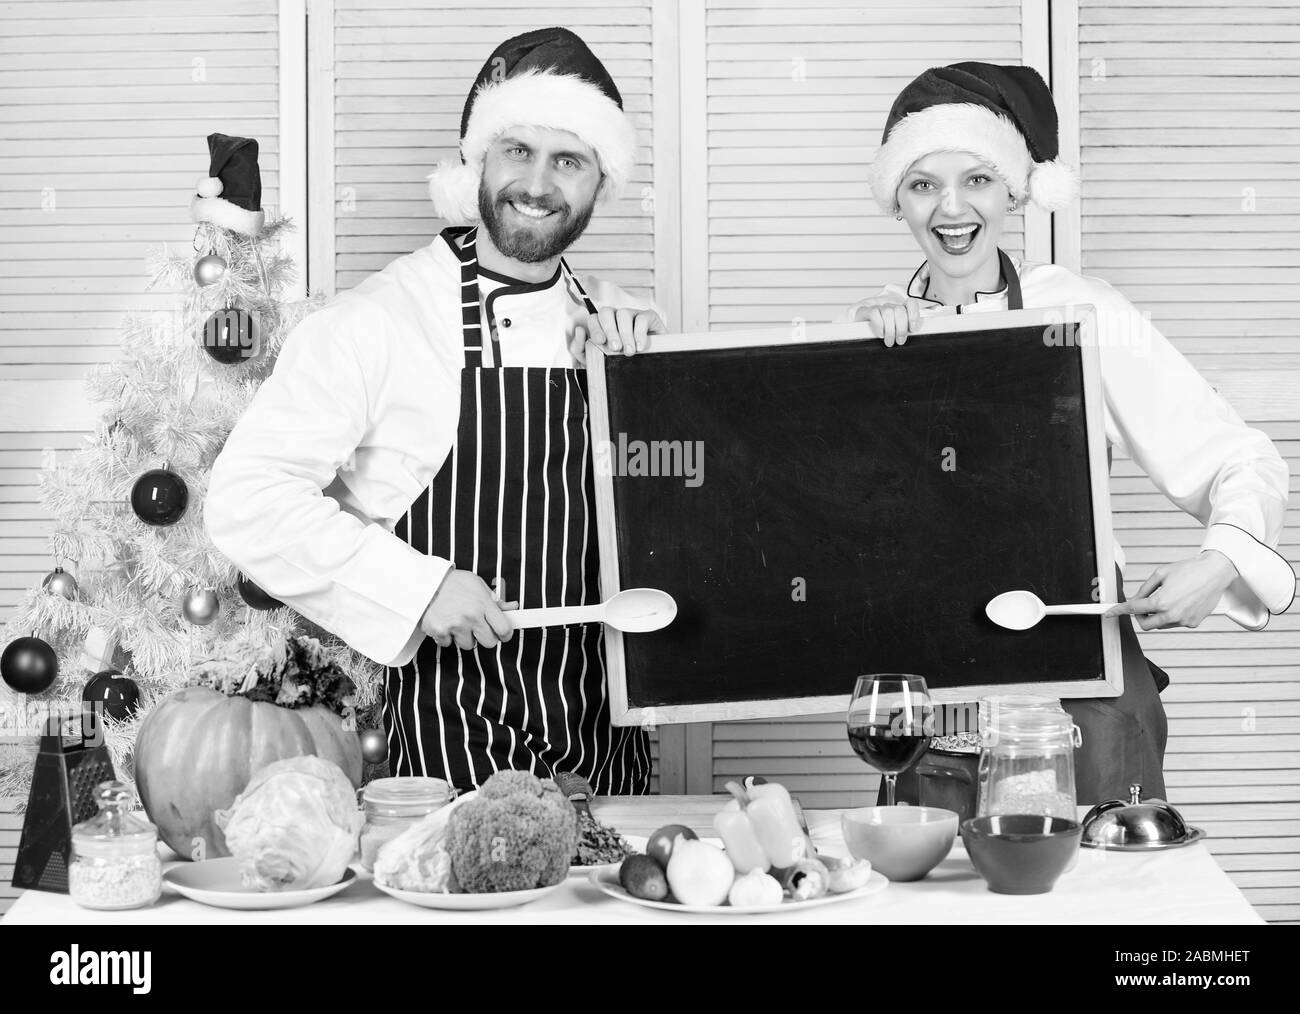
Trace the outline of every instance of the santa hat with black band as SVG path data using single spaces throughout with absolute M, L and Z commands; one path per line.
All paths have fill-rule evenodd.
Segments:
M 1031 202 L 1051 212 L 1066 208 L 1078 194 L 1078 172 L 1059 160 L 1058 118 L 1050 90 L 1039 74 L 1029 67 L 967 62 L 926 70 L 903 89 L 890 110 L 880 148 L 868 174 L 874 200 L 890 215 L 898 212 L 897 192 L 904 175 L 917 160 L 934 152 L 967 151 L 981 159 L 1004 180 L 1017 204 Z
M 636 134 L 617 87 L 605 67 L 580 37 L 568 29 L 557 27 L 531 31 L 501 43 L 481 68 L 467 99 L 460 124 L 460 164 L 445 160 L 427 179 L 436 214 L 456 225 L 478 221 L 478 194 L 486 151 L 495 139 L 511 127 L 526 125 L 568 131 L 578 136 L 596 152 L 605 179 L 601 197 L 607 201 L 617 196 L 631 176 L 636 157 Z

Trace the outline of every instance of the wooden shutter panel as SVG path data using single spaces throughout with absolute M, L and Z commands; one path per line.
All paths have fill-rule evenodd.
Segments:
M 693 118 L 704 138 L 697 155 L 705 164 L 686 167 L 688 245 L 697 244 L 702 271 L 685 276 L 690 329 L 777 326 L 795 319 L 824 322 L 889 281 L 905 284 L 921 260 L 907 227 L 881 212 L 871 199 L 865 177 L 894 97 L 908 81 L 929 67 L 967 60 L 1021 63 L 1021 0 L 1007 0 L 921 9 L 898 0 L 879 0 L 855 5 L 773 3 L 762 0 L 708 0 L 701 15 L 702 61 L 695 73 L 703 92 Z M 1023 217 L 1009 217 L 1006 249 L 1021 254 Z M 707 190 L 691 199 L 691 179 L 707 177 Z
M 1291 467 L 1291 505 L 1280 551 L 1294 566 L 1300 555 L 1300 343 L 1293 320 L 1300 268 L 1295 238 L 1300 228 L 1300 70 L 1300 10 L 1256 2 L 1226 5 L 1184 0 L 1124 4 L 1080 0 L 1078 37 L 1081 159 L 1084 180 L 1081 207 L 1082 270 L 1106 278 L 1134 302 L 1250 423 L 1268 432 Z M 1174 682 L 1163 695 L 1169 716 L 1168 792 L 1187 818 L 1210 831 L 1209 845 L 1265 918 L 1300 921 L 1300 614 L 1274 616 L 1265 632 L 1246 633 L 1224 618 L 1212 618 L 1197 629 L 1139 634 L 1148 657 L 1169 671 Z M 1116 535 L 1128 553 L 1127 591 L 1131 596 L 1155 567 L 1196 555 L 1204 533 L 1198 524 L 1175 508 L 1127 457 L 1116 456 L 1111 483 Z
M 694 234 L 687 189 L 686 243 L 695 242 L 701 269 L 684 274 L 688 327 L 717 328 L 780 326 L 794 320 L 829 321 L 851 303 L 890 283 L 906 284 L 922 259 L 906 226 L 877 209 L 865 180 L 894 97 L 910 80 L 929 67 L 970 60 L 1015 64 L 1023 62 L 1021 0 L 921 8 L 896 0 L 851 5 L 774 3 L 763 0 L 709 0 L 703 14 L 700 78 L 704 83 L 702 166 L 683 165 L 685 180 L 707 174 L 707 193 L 698 196 Z M 723 791 L 727 780 L 754 773 L 780 779 L 810 808 L 874 803 L 877 777 L 848 747 L 841 715 L 791 720 L 713 724 L 711 779 L 691 779 L 698 790 Z M 1004 248 L 1019 256 L 1024 248 L 1023 217 L 1010 216 Z
M 41 448 L 70 452 L 91 415 L 81 393 L 81 380 L 91 364 L 115 359 L 124 312 L 170 311 L 179 304 L 176 293 L 147 290 L 147 248 L 163 242 L 188 248 L 195 232 L 187 211 L 195 182 L 208 171 L 206 135 L 214 130 L 259 139 L 264 208 L 279 204 L 276 0 L 232 0 L 215 13 L 210 4 L 103 0 L 95 3 L 28 2 L 0 8 L 0 608 L 8 610 L 51 565 L 46 549 L 51 523 L 35 500 Z
M 652 0 L 623 0 L 611 3 L 583 0 L 556 7 L 513 0 L 433 5 L 425 0 L 397 0 L 376 11 L 360 0 L 338 0 L 334 14 L 334 79 L 336 288 L 347 289 L 394 259 L 432 241 L 446 224 L 434 216 L 425 178 L 441 159 L 458 157 L 460 113 L 475 76 L 496 45 L 511 36 L 540 27 L 563 25 L 577 31 L 609 69 L 637 128 L 640 147 L 636 172 L 619 201 L 599 207 L 569 261 L 579 271 L 592 272 L 639 295 L 650 295 L 654 284 L 654 216 L 645 200 L 653 183 L 651 146 Z
M 637 167 L 624 193 L 615 202 L 598 206 L 589 227 L 566 259 L 578 272 L 591 272 L 639 296 L 655 296 L 655 217 L 653 207 L 652 0 L 572 0 L 561 7 L 514 0 L 435 5 L 424 0 L 394 0 L 378 11 L 359 0 L 336 0 L 332 14 L 333 162 L 335 200 L 331 215 L 334 232 L 334 271 L 316 272 L 338 291 L 346 290 L 394 260 L 434 240 L 446 223 L 434 215 L 425 177 L 442 159 L 458 157 L 459 125 L 465 99 L 477 73 L 497 45 L 513 35 L 554 24 L 569 27 L 581 36 L 608 68 L 638 131 Z M 652 735 L 652 792 L 659 787 L 659 739 Z

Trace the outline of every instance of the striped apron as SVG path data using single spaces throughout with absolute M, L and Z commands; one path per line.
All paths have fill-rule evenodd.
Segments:
M 505 600 L 518 599 L 521 608 L 583 605 L 601 601 L 585 369 L 501 367 L 499 353 L 485 369 L 474 229 L 458 226 L 441 234 L 461 263 L 461 297 L 465 361 L 456 444 L 434 479 L 398 522 L 394 533 L 419 552 L 450 559 L 457 569 L 477 574 Z M 582 775 L 601 794 L 648 793 L 651 767 L 647 735 L 639 728 L 612 726 L 606 685 L 603 625 L 577 624 L 559 627 L 517 630 L 511 640 L 492 648 L 443 647 L 426 637 L 410 664 L 386 670 L 384 715 L 392 774 L 442 777 L 462 791 L 476 787 L 497 770 L 528 770 L 543 778 L 562 771 Z M 567 265 L 560 262 L 566 280 L 594 314 L 595 309 Z

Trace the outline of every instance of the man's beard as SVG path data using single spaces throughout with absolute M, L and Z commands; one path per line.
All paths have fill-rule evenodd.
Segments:
M 574 213 L 567 204 L 558 198 L 536 201 L 508 191 L 503 192 L 493 201 L 485 181 L 481 181 L 478 196 L 480 218 L 497 250 L 509 258 L 526 263 L 542 262 L 563 254 L 585 231 L 594 210 L 594 200 L 578 213 Z M 504 218 L 506 206 L 515 200 L 524 205 L 555 212 L 554 217 L 543 220 L 548 224 L 547 228 L 534 230 L 522 225 L 514 229 L 506 225 Z

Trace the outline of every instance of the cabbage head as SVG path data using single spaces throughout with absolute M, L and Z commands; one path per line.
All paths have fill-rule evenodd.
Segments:
M 258 770 L 228 810 L 216 811 L 215 820 L 224 833 L 230 853 L 238 862 L 244 883 L 260 891 L 304 890 L 338 883 L 354 857 L 365 815 L 357 807 L 355 791 L 347 776 L 335 763 L 310 754 L 276 761 Z

